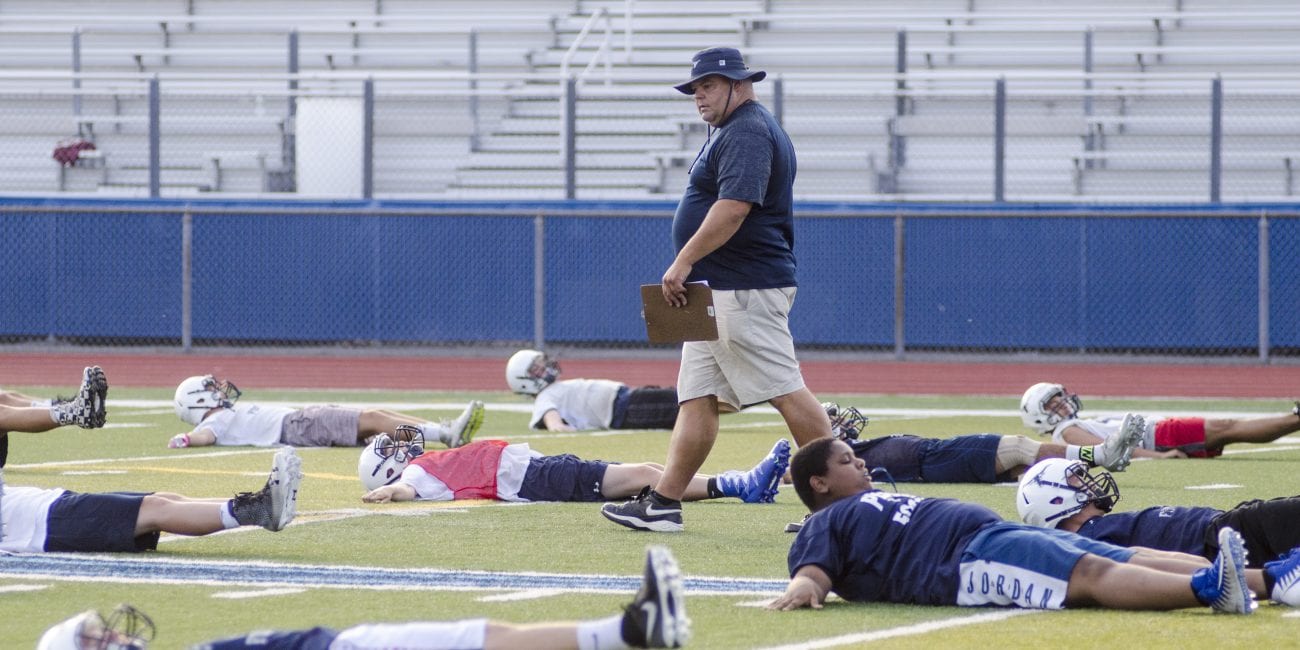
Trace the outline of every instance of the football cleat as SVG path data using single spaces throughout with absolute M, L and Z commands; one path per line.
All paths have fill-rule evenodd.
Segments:
M 662 546 L 651 546 L 647 548 L 646 562 L 642 586 L 630 604 L 625 607 L 622 623 L 621 636 L 628 645 L 640 648 L 680 648 L 689 640 L 691 621 L 686 617 L 683 582 L 679 567 L 669 548 Z
M 301 461 L 292 447 L 286 446 L 276 453 L 271 471 L 262 490 L 255 493 L 241 493 L 231 500 L 229 508 L 236 521 L 242 525 L 257 525 L 271 531 L 278 531 L 288 526 L 296 514 L 296 500 L 302 478 Z
M 484 419 L 485 409 L 483 402 L 475 400 L 469 403 L 464 411 L 455 420 L 445 424 L 448 430 L 449 440 L 447 446 L 451 448 L 459 447 L 470 443 L 477 432 L 481 427 Z
M 785 439 L 780 439 L 775 444 L 767 456 L 748 472 L 732 471 L 725 472 L 717 477 L 717 486 L 725 496 L 740 498 L 747 503 L 773 503 L 779 490 L 779 485 L 788 467 L 790 456 L 790 443 Z
M 1218 533 L 1219 551 L 1211 567 L 1199 570 L 1193 576 L 1192 585 L 1198 600 L 1209 605 L 1216 612 L 1239 614 L 1251 614 L 1255 606 L 1252 593 L 1247 583 L 1246 572 L 1246 554 L 1242 537 L 1232 528 L 1224 527 Z
M 1273 601 L 1293 607 L 1300 607 L 1300 553 L 1298 548 L 1293 550 L 1274 561 L 1265 563 L 1263 568 L 1264 572 L 1274 579 L 1274 586 L 1271 592 L 1270 596 Z
M 1141 446 L 1146 430 L 1146 421 L 1142 416 L 1130 413 L 1124 417 L 1120 429 L 1113 435 L 1107 438 L 1100 446 L 1101 460 L 1099 464 L 1108 470 L 1118 472 L 1124 471 L 1131 462 L 1133 451 Z

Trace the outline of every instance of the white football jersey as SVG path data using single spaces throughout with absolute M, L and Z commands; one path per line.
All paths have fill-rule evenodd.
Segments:
M 286 416 L 298 410 L 290 407 L 260 405 L 255 403 L 237 403 L 233 406 L 221 409 L 203 420 L 195 430 L 210 429 L 216 437 L 216 444 L 226 446 L 275 446 L 281 441 L 282 423 Z
M 0 529 L 3 533 L 0 543 L 0 551 L 28 553 L 43 552 L 47 534 L 47 524 L 49 512 L 52 505 L 66 491 L 62 489 L 45 489 L 30 487 L 18 487 L 6 486 L 0 502 Z
M 571 426 L 578 430 L 609 429 L 612 419 L 614 402 L 619 390 L 624 384 L 612 380 L 579 378 L 555 382 L 541 391 L 536 397 L 532 417 L 529 424 L 530 428 L 546 428 L 541 423 L 546 411 L 555 410 Z

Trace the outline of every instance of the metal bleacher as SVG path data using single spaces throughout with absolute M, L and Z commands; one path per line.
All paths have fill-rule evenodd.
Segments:
M 0 4 L 0 106 L 2 192 L 137 192 L 149 183 L 148 80 L 156 76 L 162 88 L 163 192 L 263 193 L 293 189 L 297 102 L 314 97 L 358 97 L 367 78 L 374 83 L 373 167 L 375 196 L 564 198 L 567 189 L 563 78 L 574 77 L 574 193 L 581 199 L 675 196 L 706 134 L 689 101 L 668 87 L 680 78 L 693 51 L 712 44 L 742 47 L 751 65 L 773 73 L 757 87 L 761 101 L 776 109 L 800 152 L 799 197 L 828 199 L 977 200 L 995 199 L 995 122 L 998 81 L 1004 91 L 1005 138 L 1001 160 L 1006 200 L 1204 200 L 1210 193 L 1211 138 L 1217 135 L 1223 200 L 1291 198 L 1299 152 L 1300 6 L 1279 0 L 1109 0 L 1056 7 L 1026 0 L 915 0 L 904 4 L 870 0 L 486 0 L 470 3 L 399 0 L 197 0 L 117 3 L 110 15 L 92 2 L 13 0 Z M 98 154 L 62 169 L 49 160 L 54 143 L 75 136 L 94 140 Z M 1221 132 L 1211 132 L 1212 84 L 1220 80 Z

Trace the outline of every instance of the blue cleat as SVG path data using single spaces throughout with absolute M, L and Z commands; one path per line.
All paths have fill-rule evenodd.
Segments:
M 788 466 L 790 457 L 790 442 L 785 439 L 779 439 L 774 445 L 769 454 L 747 473 L 734 470 L 723 473 L 717 477 L 717 486 L 725 496 L 740 498 L 747 503 L 773 503 L 779 490 L 779 486 Z
M 1293 549 L 1276 560 L 1265 563 L 1263 571 L 1274 579 L 1274 584 L 1270 596 L 1274 602 L 1294 607 L 1300 607 L 1300 553 L 1300 549 Z
M 1242 537 L 1232 528 L 1225 527 L 1218 531 L 1219 551 L 1211 567 L 1199 570 L 1193 575 L 1192 586 L 1198 600 L 1208 605 L 1216 612 L 1238 614 L 1251 614 L 1256 607 L 1246 577 L 1246 553 Z

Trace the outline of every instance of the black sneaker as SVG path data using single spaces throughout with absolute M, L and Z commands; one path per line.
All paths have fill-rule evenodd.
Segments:
M 686 617 L 683 584 L 678 565 L 670 550 L 663 546 L 650 546 L 647 550 L 645 570 L 642 586 L 630 604 L 625 607 L 622 623 L 621 636 L 628 645 L 640 648 L 680 648 L 688 641 L 690 634 L 690 620 Z
M 624 526 L 638 530 L 665 532 L 679 532 L 683 530 L 680 501 L 662 498 L 647 485 L 635 499 L 619 504 L 607 503 L 602 508 L 602 513 L 607 519 Z

